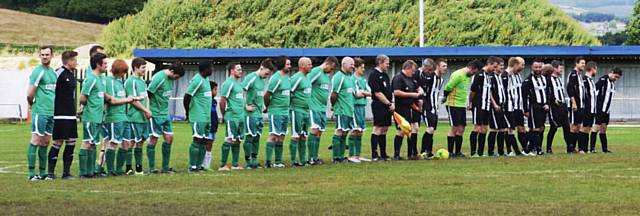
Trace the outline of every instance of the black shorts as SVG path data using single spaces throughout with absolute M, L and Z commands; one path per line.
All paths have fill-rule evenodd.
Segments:
M 373 124 L 374 126 L 383 127 L 388 127 L 391 125 L 391 121 L 392 115 L 391 113 L 386 106 L 380 103 L 373 102 L 371 105 L 372 109 L 373 119 Z
M 77 124 L 76 120 L 62 119 L 54 119 L 54 127 L 52 137 L 53 140 L 62 140 L 74 138 L 78 138 L 77 129 Z
M 546 120 L 547 113 L 541 105 L 531 105 L 531 107 L 528 118 L 528 127 L 531 128 L 543 128 Z
M 594 125 L 595 121 L 595 113 L 586 112 L 584 116 L 584 121 L 583 119 L 582 126 L 585 127 L 592 127 Z
M 466 126 L 466 109 L 463 107 L 454 107 L 446 106 L 449 117 L 449 121 L 451 126 Z
M 550 125 L 556 127 L 561 127 L 568 126 L 569 122 L 568 119 L 568 112 L 566 107 L 564 106 L 551 106 L 548 114 Z
M 423 113 L 422 117 L 425 124 L 427 128 L 432 127 L 434 128 L 434 131 L 437 127 L 437 124 L 438 118 L 437 114 L 434 114 L 430 112 L 423 112 Z
M 486 110 L 483 110 L 479 108 L 473 108 L 473 124 L 476 125 L 488 125 L 490 116 L 490 112 Z
M 403 117 L 410 123 L 416 123 L 420 122 L 420 113 L 417 111 L 407 106 L 399 105 L 401 106 L 396 107 L 395 111 Z
M 515 111 L 507 112 L 506 114 L 509 121 L 509 124 L 511 129 L 515 129 L 517 126 L 521 126 L 524 127 L 524 115 L 522 110 L 513 110 Z
M 571 110 L 569 113 L 569 123 L 572 125 L 579 125 L 583 123 L 585 116 L 585 110 L 581 108 L 582 109 L 578 109 L 575 111 Z
M 498 112 L 492 109 L 490 113 L 490 121 L 489 125 L 491 129 L 502 129 L 511 128 L 511 127 L 507 118 L 506 114 L 503 112 Z
M 596 114 L 596 119 L 595 121 L 597 125 L 606 124 L 608 125 L 610 120 L 610 114 L 608 113 L 600 112 Z

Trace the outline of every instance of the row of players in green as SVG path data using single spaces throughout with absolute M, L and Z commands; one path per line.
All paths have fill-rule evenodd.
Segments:
M 331 80 L 330 74 L 336 70 L 339 61 L 334 57 L 327 57 L 320 66 L 313 68 L 311 59 L 303 57 L 298 62 L 299 71 L 289 78 L 291 63 L 288 57 L 282 56 L 274 60 L 266 59 L 262 61 L 258 70 L 247 75 L 241 83 L 242 69 L 240 63 L 231 63 L 227 65 L 228 78 L 222 85 L 220 107 L 226 130 L 222 151 L 220 171 L 245 169 L 239 165 L 240 146 L 244 137 L 243 147 L 247 170 L 262 167 L 258 162 L 259 142 L 263 127 L 263 112 L 268 114 L 269 133 L 266 145 L 266 154 L 265 167 L 285 168 L 282 158 L 284 137 L 288 132 L 287 128 L 290 119 L 292 130 L 291 141 L 289 147 L 292 166 L 314 165 L 323 163 L 319 158 L 319 146 L 321 134 L 325 131 L 327 102 L 331 99 L 334 115 L 338 124 L 333 140 L 333 162 L 347 161 L 356 162 L 367 159 L 360 157 L 361 135 L 365 127 L 365 113 L 366 97 L 371 95 L 364 74 L 364 60 L 344 57 L 340 68 Z M 208 88 L 197 88 L 210 73 L 209 67 L 200 67 L 200 74 L 193 78 L 187 92 L 190 103 L 184 103 L 192 126 L 194 141 L 190 149 L 190 171 L 201 171 L 203 144 L 205 139 L 209 139 L 203 133 L 211 122 L 203 122 L 208 119 L 206 110 L 211 102 L 207 97 L 196 97 L 195 95 L 206 94 Z M 347 134 L 351 131 L 349 158 L 344 158 Z M 230 151 L 232 155 L 231 167 L 227 163 Z

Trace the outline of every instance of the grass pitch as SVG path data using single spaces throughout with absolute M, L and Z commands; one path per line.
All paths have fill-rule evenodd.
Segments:
M 429 215 L 442 214 L 465 215 L 477 214 L 486 215 L 636 215 L 640 213 L 640 139 L 640 128 L 628 127 L 613 127 L 609 129 L 609 144 L 613 154 L 568 155 L 561 153 L 539 157 L 491 158 L 388 162 L 329 165 L 299 168 L 249 170 L 232 172 L 213 171 L 190 174 L 186 172 L 190 129 L 186 123 L 175 123 L 176 136 L 172 154 L 172 166 L 177 169 L 178 174 L 106 178 L 89 180 L 26 182 L 26 146 L 30 137 L 28 124 L 0 125 L 0 208 L 3 215 L 25 214 L 30 215 L 88 215 L 92 214 L 109 215 L 275 215 Z M 436 133 L 435 148 L 445 148 L 447 124 L 441 124 Z M 331 141 L 329 132 L 322 136 L 321 158 L 329 162 L 331 153 L 327 148 Z M 221 140 L 217 139 L 214 149 L 214 166 L 218 165 Z M 562 152 L 564 145 L 559 132 L 556 137 L 555 152 Z M 369 156 L 369 135 L 363 138 L 363 155 Z M 387 152 L 391 153 L 393 135 L 389 135 Z M 72 173 L 77 176 L 78 162 L 74 161 Z M 465 137 L 463 148 L 468 153 L 468 137 Z M 288 137 L 284 157 L 288 159 Z M 218 137 L 223 137 L 224 128 L 220 128 Z M 264 139 L 260 159 L 264 159 Z M 62 161 L 56 171 L 61 172 Z M 406 153 L 406 142 L 402 150 Z

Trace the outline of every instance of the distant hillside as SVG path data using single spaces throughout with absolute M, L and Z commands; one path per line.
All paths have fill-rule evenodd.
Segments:
M 5 44 L 42 45 L 67 46 L 76 46 L 97 42 L 97 36 L 103 29 L 104 25 L 95 24 L 80 22 L 64 19 L 52 17 L 37 15 L 4 9 L 0 9 L 0 43 Z
M 106 45 L 107 52 L 116 55 L 131 55 L 134 48 L 223 48 L 296 47 L 386 47 L 419 46 L 418 4 L 413 0 L 355 0 L 351 1 L 333 0 L 320 1 L 314 0 L 285 1 L 181 0 L 149 0 L 138 14 L 123 17 L 109 24 L 103 33 L 100 42 Z M 546 0 L 452 0 L 448 1 L 426 0 L 425 42 L 427 46 L 526 45 L 599 45 L 598 40 L 587 32 L 566 14 Z

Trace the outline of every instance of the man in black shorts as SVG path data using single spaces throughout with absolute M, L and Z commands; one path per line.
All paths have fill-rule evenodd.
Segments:
M 606 134 L 607 127 L 610 119 L 610 108 L 612 99 L 616 92 L 615 82 L 621 78 L 622 74 L 622 70 L 618 67 L 614 67 L 607 75 L 600 77 L 596 83 L 596 88 L 598 93 L 597 98 L 597 104 L 596 125 L 593 129 L 591 133 L 591 152 L 594 153 L 595 151 L 596 134 L 595 133 L 599 132 L 600 142 L 601 140 L 602 151 L 605 153 L 612 153 L 608 148 L 608 142 Z
M 589 61 L 585 67 L 585 74 L 583 78 L 584 82 L 585 91 L 585 95 L 584 99 L 585 105 L 584 119 L 582 124 L 578 138 L 579 148 L 579 153 L 585 153 L 589 152 L 589 134 L 593 125 L 595 122 L 596 107 L 597 103 L 596 97 L 597 95 L 595 83 L 593 79 L 595 77 L 597 70 L 597 66 L 595 62 Z M 596 153 L 594 149 L 592 153 Z
M 387 72 L 390 62 L 389 57 L 381 54 L 376 57 L 376 67 L 370 73 L 368 80 L 368 85 L 370 86 L 372 94 L 373 94 L 371 107 L 373 116 L 373 121 L 374 125 L 371 137 L 371 144 L 372 160 L 374 161 L 381 160 L 386 161 L 388 158 L 386 151 L 386 135 L 388 128 L 391 124 L 391 116 L 395 109 L 394 103 L 392 101 L 392 87 Z M 380 149 L 380 154 L 378 154 L 378 146 Z
M 569 139 L 570 153 L 576 153 L 576 143 L 578 139 L 578 134 L 577 134 L 584 119 L 584 111 L 585 102 L 584 100 L 585 90 L 583 78 L 583 72 L 585 68 L 586 62 L 585 57 L 576 57 L 574 63 L 575 61 L 575 66 L 572 72 L 569 74 L 567 84 L 567 94 L 570 99 L 571 109 L 569 112 L 569 116 L 570 128 Z
M 524 115 L 528 118 L 529 136 L 528 134 L 529 142 L 528 147 L 529 155 L 542 155 L 541 147 L 542 143 L 542 134 L 544 130 L 544 126 L 546 119 L 547 111 L 549 110 L 548 101 L 548 90 L 546 86 L 547 84 L 545 77 L 542 75 L 543 71 L 546 73 L 551 73 L 554 68 L 550 65 L 545 65 L 541 60 L 537 59 L 533 61 L 533 62 L 531 75 L 525 79 L 522 89 L 523 93 L 524 111 Z
M 469 103 L 471 106 L 473 117 L 473 123 L 474 127 L 470 136 L 470 145 L 471 157 L 476 157 L 483 156 L 484 146 L 486 138 L 487 128 L 490 116 L 490 110 L 492 109 L 491 98 L 491 86 L 492 74 L 499 68 L 499 58 L 492 56 L 488 58 L 488 59 L 484 68 L 474 76 L 471 85 L 469 96 Z
M 502 58 L 498 58 L 498 69 L 489 75 L 491 78 L 491 97 L 492 109 L 490 110 L 489 125 L 490 131 L 488 139 L 488 156 L 495 156 L 495 143 L 497 140 L 498 152 L 498 156 L 506 156 L 504 146 L 508 128 L 510 128 L 509 123 L 504 111 L 506 107 L 506 90 L 505 85 L 507 82 L 507 76 L 503 76 L 504 66 L 504 61 Z M 511 145 L 508 146 L 510 150 Z
M 406 134 L 400 130 L 399 126 L 396 122 L 396 127 L 397 131 L 394 140 L 394 160 L 402 160 L 400 153 L 402 142 L 404 137 L 407 137 L 408 148 L 407 155 L 408 159 L 413 160 L 419 159 L 417 149 L 417 133 L 419 129 L 420 113 L 420 109 L 418 105 L 420 99 L 424 93 L 423 89 L 419 86 L 417 81 L 413 76 L 418 65 L 412 60 L 406 60 L 402 66 L 402 72 L 395 75 L 392 81 L 393 95 L 398 106 L 395 111 L 407 120 L 411 125 L 411 134 Z
M 508 145 L 511 143 L 512 148 L 516 155 L 525 155 L 527 147 L 526 131 L 524 125 L 524 110 L 522 98 L 522 86 L 523 80 L 520 74 L 524 69 L 525 65 L 525 60 L 521 57 L 511 57 L 508 62 L 507 74 L 508 78 L 506 86 L 507 90 L 507 96 L 506 115 L 509 121 L 510 128 L 508 130 L 507 141 Z M 516 141 L 515 134 L 516 129 L 518 133 L 518 140 L 522 147 L 522 152 L 519 151 Z
M 77 137 L 76 104 L 76 79 L 74 73 L 77 66 L 77 58 L 78 53 L 74 51 L 64 51 L 62 55 L 63 66 L 56 70 L 57 80 L 55 92 L 54 123 L 53 137 L 54 143 L 49 150 L 48 159 L 48 173 L 47 180 L 55 179 L 55 169 L 60 149 L 64 142 L 65 146 L 63 153 L 63 170 L 62 179 L 71 179 L 70 169 L 73 159 L 74 150 Z
M 562 73 L 564 69 L 563 63 L 555 59 L 551 64 L 554 70 L 547 78 L 547 86 L 549 94 L 549 101 L 550 109 L 548 114 L 550 126 L 547 137 L 546 154 L 553 154 L 552 146 L 555 134 L 560 126 L 563 130 L 564 137 L 567 148 L 566 151 L 569 152 L 570 148 L 568 140 L 569 136 L 569 127 L 567 105 L 568 99 L 564 91 L 564 85 L 561 78 Z
M 433 157 L 433 139 L 434 133 L 437 127 L 438 117 L 439 97 L 443 84 L 443 74 L 446 72 L 448 65 L 445 59 L 439 59 L 434 62 L 432 59 L 426 59 L 423 63 L 423 68 L 420 72 L 418 82 L 424 91 L 424 95 L 422 98 L 422 118 L 426 126 L 426 128 L 422 138 L 421 154 L 424 154 L 424 160 Z M 435 68 L 435 73 L 430 71 Z

